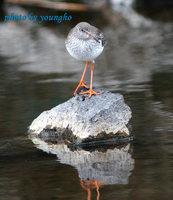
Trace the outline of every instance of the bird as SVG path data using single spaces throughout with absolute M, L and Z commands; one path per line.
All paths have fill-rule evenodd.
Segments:
M 86 63 L 81 79 L 74 93 L 74 97 L 76 94 L 79 88 L 83 86 L 89 90 L 85 91 L 87 92 L 79 93 L 79 95 L 88 94 L 90 99 L 92 95 L 97 94 L 95 95 L 99 95 L 102 93 L 96 92 L 93 89 L 93 76 L 95 59 L 101 54 L 107 42 L 104 35 L 103 34 L 99 29 L 94 26 L 93 26 L 86 22 L 79 22 L 75 27 L 71 29 L 65 41 L 66 48 L 69 54 L 74 58 L 80 61 L 85 61 Z M 90 88 L 89 89 L 84 80 L 87 69 L 90 62 L 92 62 L 91 67 L 91 69 Z

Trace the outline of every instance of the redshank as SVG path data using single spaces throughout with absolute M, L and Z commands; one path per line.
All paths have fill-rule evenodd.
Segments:
M 91 63 L 92 61 L 91 70 L 90 89 L 85 92 L 81 93 L 78 93 L 81 95 L 89 93 L 89 99 L 93 94 L 97 94 L 99 95 L 102 93 L 95 92 L 93 89 L 93 77 L 94 65 L 94 61 L 102 52 L 106 44 L 106 40 L 102 32 L 97 28 L 93 26 L 86 22 L 80 22 L 70 31 L 65 42 L 67 51 L 68 51 L 71 56 L 78 60 L 82 61 L 86 61 L 86 65 L 81 79 L 79 84 L 76 89 L 74 93 L 74 97 L 81 86 L 83 86 L 88 89 L 88 87 L 84 81 L 85 75 L 90 61 Z

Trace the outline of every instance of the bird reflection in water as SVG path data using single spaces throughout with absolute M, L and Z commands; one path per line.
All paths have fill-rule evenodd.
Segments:
M 80 180 L 81 185 L 83 189 L 84 189 L 88 192 L 88 196 L 87 200 L 91 200 L 91 193 L 94 188 L 96 188 L 97 194 L 97 200 L 101 199 L 100 198 L 99 186 L 100 187 L 102 185 L 106 185 L 106 183 L 105 182 L 97 181 L 84 181 Z

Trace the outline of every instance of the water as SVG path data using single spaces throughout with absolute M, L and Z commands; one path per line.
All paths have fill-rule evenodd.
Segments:
M 125 200 L 136 199 L 142 200 L 147 199 L 173 199 L 173 178 L 172 174 L 173 166 L 173 81 L 173 46 L 173 22 L 151 22 L 147 25 L 142 23 L 138 27 L 130 25 L 120 19 L 118 24 L 112 18 L 108 20 L 105 15 L 101 15 L 104 25 L 100 24 L 98 19 L 94 19 L 95 13 L 91 13 L 91 19 L 87 20 L 102 29 L 108 41 L 103 53 L 96 61 L 94 76 L 94 86 L 123 94 L 126 102 L 131 108 L 133 113 L 132 124 L 135 139 L 132 144 L 118 149 L 112 146 L 106 150 L 101 149 L 89 151 L 85 149 L 72 150 L 61 144 L 48 143 L 28 137 L 27 128 L 31 123 L 42 111 L 47 110 L 71 98 L 81 76 L 84 66 L 84 62 L 79 62 L 70 57 L 65 48 L 64 41 L 68 31 L 78 18 L 74 16 L 74 21 L 70 23 L 54 24 L 50 26 L 43 24 L 32 24 L 28 22 L 12 22 L 5 24 L 0 21 L 0 154 L 0 199 L 4 200 L 9 199 L 90 199 L 121 199 Z M 28 9 L 17 7 L 18 13 L 30 13 Z M 90 75 L 88 71 L 86 81 L 89 85 Z M 8 13 L 15 8 L 9 7 Z M 82 20 L 86 17 L 81 15 Z

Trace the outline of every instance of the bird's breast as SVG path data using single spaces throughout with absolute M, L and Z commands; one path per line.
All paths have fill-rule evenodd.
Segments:
M 104 48 L 104 45 L 103 47 L 102 42 L 98 43 L 98 42 L 92 39 L 88 40 L 80 40 L 76 39 L 71 42 L 66 42 L 66 47 L 70 55 L 75 58 L 82 61 L 92 61 L 96 59 L 102 52 Z

